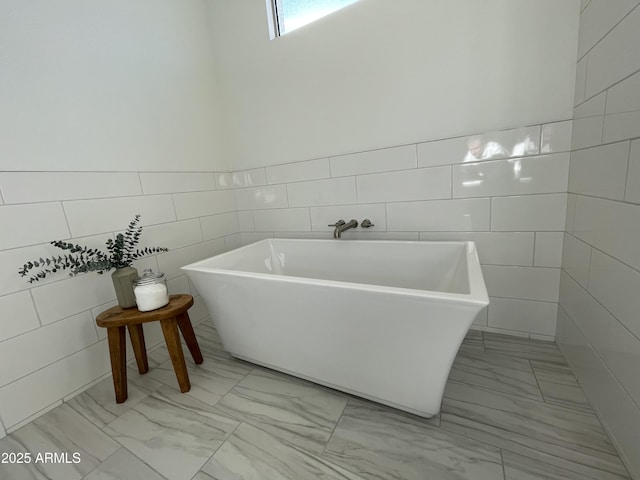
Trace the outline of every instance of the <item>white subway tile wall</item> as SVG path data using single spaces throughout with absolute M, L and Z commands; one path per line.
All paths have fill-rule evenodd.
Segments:
M 640 439 L 640 378 L 635 367 L 640 363 L 640 253 L 637 247 L 640 242 L 640 51 L 637 46 L 640 41 L 640 0 L 614 2 L 591 0 L 581 11 L 572 148 L 569 177 L 566 228 L 563 251 L 559 301 L 557 341 L 575 372 L 587 396 L 611 437 L 633 478 L 640 478 L 640 457 L 637 452 Z
M 294 181 L 308 180 L 325 179 L 330 177 L 329 159 L 319 159 L 310 161 L 273 166 L 266 168 L 266 179 L 268 184 L 286 183 Z
M 344 155 L 330 158 L 331 176 L 336 177 L 367 174 L 416 168 L 417 164 L 416 145 L 398 146 L 397 147 Z
M 231 173 L 203 172 L 158 173 L 154 172 L 0 172 L 0 265 L 0 363 L 14 365 L 0 373 L 0 437 L 16 429 L 26 421 L 58 404 L 65 398 L 86 388 L 110 372 L 106 332 L 95 325 L 95 316 L 116 303 L 110 275 L 89 274 L 72 278 L 64 272 L 31 285 L 18 275 L 18 269 L 28 260 L 62 253 L 48 243 L 52 240 L 67 240 L 92 247 L 104 247 L 106 240 L 123 231 L 136 213 L 142 214 L 143 233 L 140 246 L 167 246 L 170 251 L 141 259 L 134 264 L 139 271 L 148 267 L 167 273 L 169 293 L 192 293 L 196 301 L 189 314 L 195 324 L 208 316 L 206 307 L 181 270 L 181 266 L 240 245 L 240 226 L 234 191 L 222 190 L 220 179 L 232 180 Z M 165 342 L 159 328 L 145 328 L 147 347 L 151 349 Z M 254 181 L 254 172 L 241 177 L 247 182 Z
M 572 121 L 563 119 L 556 122 L 481 134 L 353 153 L 232 173 L 238 180 L 254 176 L 267 184 L 256 187 L 253 182 L 235 181 L 240 237 L 243 244 L 271 237 L 304 238 L 333 238 L 333 222 L 371 219 L 374 226 L 368 229 L 359 227 L 342 233 L 345 239 L 458 240 L 474 240 L 477 244 L 492 303 L 474 327 L 496 332 L 548 339 L 554 338 L 568 196 Z M 481 145 L 472 157 L 469 149 L 478 140 Z

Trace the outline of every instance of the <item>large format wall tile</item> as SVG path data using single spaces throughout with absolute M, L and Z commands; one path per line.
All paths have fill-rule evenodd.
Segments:
M 589 2 L 588 7 L 584 9 L 581 15 L 578 48 L 578 58 L 581 58 L 592 48 L 621 20 L 638 4 L 638 0 L 623 0 L 613 3 L 598 0 L 598 1 Z
M 640 318 L 638 314 L 640 307 L 640 300 L 637 294 L 640 290 L 640 272 L 632 269 L 611 257 L 595 249 L 592 256 L 588 291 L 609 311 L 632 332 L 640 338 Z
M 177 220 L 171 195 L 152 195 L 148 196 L 127 197 L 91 200 L 63 201 L 64 208 L 71 232 L 74 237 L 90 235 L 106 232 L 123 230 L 136 213 L 141 215 L 140 225 L 145 226 Z
M 268 184 L 276 184 L 321 179 L 330 178 L 329 159 L 319 159 L 268 167 L 266 169 L 266 180 Z
M 5 385 L 38 369 L 42 366 L 51 364 L 68 355 L 83 349 L 97 342 L 98 338 L 89 311 L 79 314 L 13 338 L 3 342 L 0 351 L 0 365 L 12 365 L 11 369 L 6 368 L 0 371 L 0 384 Z
M 343 178 L 289 183 L 286 188 L 290 207 L 298 207 L 349 204 L 356 203 L 356 189 L 354 177 L 345 177 Z
M 357 153 L 339 156 L 330 158 L 331 176 L 335 177 L 391 171 L 416 168 L 417 164 L 416 155 L 416 145 L 403 146 Z
M 14 205 L 5 205 L 0 208 L 0 223 L 2 227 L 2 236 L 0 236 L 0 250 L 22 247 L 46 242 L 56 239 L 64 239 L 69 237 L 69 230 L 61 203 L 45 203 Z
M 631 143 L 631 148 L 629 162 L 629 166 L 625 194 L 625 200 L 631 202 L 640 204 L 640 140 L 637 140 Z
M 177 219 L 179 220 L 186 218 L 199 217 L 216 214 L 235 211 L 236 207 L 235 198 L 233 192 L 224 190 L 222 191 L 211 191 L 197 192 L 181 193 L 173 195 Z
M 0 342 L 7 339 L 38 328 L 40 325 L 36 310 L 29 292 L 20 292 L 10 295 L 0 296 L 0 311 L 3 315 L 0 319 Z
M 636 269 L 640 269 L 640 251 L 637 247 L 640 237 L 640 209 L 635 205 L 603 199 L 577 195 L 573 228 L 570 232 L 582 241 L 597 248 Z
M 288 206 L 286 185 L 276 185 L 274 186 L 269 186 L 246 188 L 234 190 L 236 205 L 238 210 L 248 210 L 270 208 L 285 208 Z
M 569 183 L 569 192 L 612 199 L 622 200 L 624 195 L 629 154 L 629 141 L 596 147 L 577 151 L 572 153 Z
M 588 57 L 589 62 L 588 66 L 586 84 L 586 96 L 589 97 L 607 88 L 640 69 L 640 50 L 636 48 L 637 43 L 637 33 L 640 29 L 640 9 L 636 8 L 627 16 L 593 48 Z M 610 7 L 602 5 L 603 10 Z
M 565 192 L 569 173 L 569 153 L 560 153 L 535 157 L 509 159 L 457 165 L 453 167 L 453 198 L 518 195 L 523 194 Z
M 110 371 L 110 367 L 106 342 L 100 342 L 60 360 L 14 382 L 0 388 L 0 405 L 2 405 L 2 417 L 6 427 L 10 428 L 57 402 L 66 396 L 84 387 L 96 379 Z
M 204 172 L 192 173 L 184 172 L 162 173 L 149 173 L 145 172 L 139 174 L 143 193 L 147 195 L 154 194 L 201 191 L 215 189 L 215 174 L 211 172 Z
M 359 203 L 393 202 L 451 198 L 451 166 L 437 167 L 364 175 L 356 177 L 357 197 Z
M 114 173 L 106 172 L 102 173 L 86 172 L 0 172 L 0 185 L 6 204 L 41 202 L 67 200 L 103 198 L 138 195 L 142 193 L 140 186 L 140 180 L 137 173 Z
M 451 240 L 474 241 L 478 252 L 480 263 L 484 265 L 532 266 L 534 251 L 534 234 L 530 232 L 420 232 L 420 240 L 431 241 L 447 241 Z
M 562 193 L 555 194 L 502 197 L 494 197 L 491 201 L 491 229 L 495 231 L 564 231 L 567 203 L 567 195 Z
M 483 198 L 481 199 L 464 199 L 393 203 L 387 204 L 387 228 L 392 231 L 412 230 L 423 231 L 489 231 L 490 205 L 490 199 Z

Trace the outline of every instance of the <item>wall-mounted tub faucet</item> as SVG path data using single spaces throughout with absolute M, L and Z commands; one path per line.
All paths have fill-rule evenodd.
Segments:
M 327 225 L 335 227 L 334 234 L 334 238 L 339 239 L 343 231 L 353 228 L 357 228 L 358 224 L 357 220 L 353 219 L 347 223 L 342 219 L 333 224 Z

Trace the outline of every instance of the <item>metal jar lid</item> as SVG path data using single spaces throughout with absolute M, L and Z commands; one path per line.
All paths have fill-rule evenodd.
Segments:
M 145 269 L 142 276 L 133 281 L 134 286 L 146 285 L 158 283 L 164 281 L 164 273 L 160 272 L 153 272 L 152 269 Z

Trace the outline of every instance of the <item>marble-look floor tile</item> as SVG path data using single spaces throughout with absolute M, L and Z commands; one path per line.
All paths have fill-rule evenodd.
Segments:
M 577 386 L 578 385 L 577 378 L 567 364 L 562 365 L 560 364 L 537 360 L 531 360 L 530 362 L 534 373 L 538 380 L 546 382 Z
M 550 404 L 559 405 L 587 412 L 593 412 L 590 404 L 579 385 L 571 385 L 561 384 L 539 380 L 539 385 L 543 395 L 544 401 Z
M 507 355 L 523 359 L 536 360 L 541 360 L 552 363 L 556 363 L 566 365 L 566 361 L 555 343 L 539 340 L 535 340 L 487 332 L 483 332 L 485 351 Z
M 83 480 L 165 480 L 166 479 L 156 472 L 147 465 L 124 448 L 121 448 L 104 462 L 95 469 Z
M 505 480 L 586 480 L 585 474 L 564 469 L 554 465 L 547 464 L 538 460 L 513 453 L 509 451 L 502 451 L 505 475 Z
M 599 475 L 604 479 L 609 474 L 613 479 L 625 474 L 625 470 L 614 448 L 595 415 L 541 402 L 483 389 L 465 384 L 450 381 L 446 386 L 442 409 L 441 428 L 470 437 L 497 447 L 527 456 L 532 456 L 537 450 L 547 455 L 546 462 L 555 465 L 574 464 L 583 465 L 599 471 Z
M 273 373 L 257 368 L 247 376 L 224 397 L 215 407 L 224 413 L 251 424 L 283 440 L 298 445 L 312 453 L 320 453 L 326 444 L 347 402 L 347 397 L 320 386 L 286 375 Z
M 370 480 L 390 479 L 399 480 L 447 479 L 492 480 L 503 478 L 501 457 L 498 449 L 441 430 L 425 424 L 420 417 L 399 414 L 392 409 L 350 400 L 322 456 L 327 459 Z
M 170 480 L 190 480 L 195 474 L 240 423 L 222 415 L 211 407 L 174 389 L 165 386 L 135 405 L 121 416 L 105 427 L 106 432 L 155 470 Z
M 203 354 L 208 353 L 215 355 L 223 355 L 230 356 L 225 350 L 217 331 L 210 320 L 202 323 L 193 329 L 198 340 L 198 342 Z
M 481 331 L 473 330 L 469 330 L 464 338 L 461 346 L 461 350 L 468 350 L 479 351 L 484 352 L 484 347 L 483 336 Z
M 238 362 L 231 358 L 216 357 L 206 356 L 202 364 L 197 365 L 192 362 L 187 362 L 187 366 L 191 387 L 188 395 L 210 405 L 214 405 L 248 374 L 254 368 L 243 363 Z M 148 376 L 172 388 L 179 389 L 172 362 L 170 360 L 154 369 L 149 371 Z
M 128 397 L 126 401 L 120 404 L 116 403 L 113 382 L 111 378 L 107 378 L 84 392 L 66 402 L 75 410 L 97 426 L 101 428 L 114 420 L 134 405 L 162 386 L 162 384 L 146 377 L 145 388 L 141 387 L 129 378 L 128 386 Z M 128 377 L 131 377 L 133 373 L 131 369 L 128 369 Z
M 67 405 L 63 404 L 9 435 L 0 441 L 0 452 L 31 453 L 33 462 L 27 465 L 6 464 L 0 463 L 0 479 L 38 479 L 42 478 L 66 480 L 81 479 L 120 448 L 116 442 Z M 64 463 L 37 462 L 37 454 L 55 453 L 64 455 Z M 74 454 L 80 457 L 76 464 Z
M 542 400 L 542 396 L 532 369 L 528 360 L 505 356 L 490 352 L 460 351 L 456 358 L 449 376 L 449 380 L 461 382 L 515 395 Z
M 249 479 L 260 480 L 274 479 L 289 480 L 310 479 L 363 480 L 363 478 L 322 458 L 307 452 L 297 446 L 279 440 L 265 432 L 243 422 L 229 439 L 220 447 L 202 469 L 202 473 L 215 480 L 226 480 Z
M 154 368 L 165 362 L 170 359 L 169 353 L 165 344 L 160 345 L 147 352 L 147 357 L 149 368 Z M 137 372 L 136 360 L 134 356 L 134 358 L 127 358 L 127 364 L 130 369 L 136 369 Z
M 541 361 L 530 361 L 542 392 L 545 401 L 552 404 L 556 404 L 591 412 L 592 408 L 579 385 L 575 376 L 568 366 L 555 364 Z
M 202 471 L 199 471 L 193 478 L 192 480 L 219 480 L 214 477 L 213 477 Z M 240 480 L 240 477 L 238 477 L 238 480 Z

